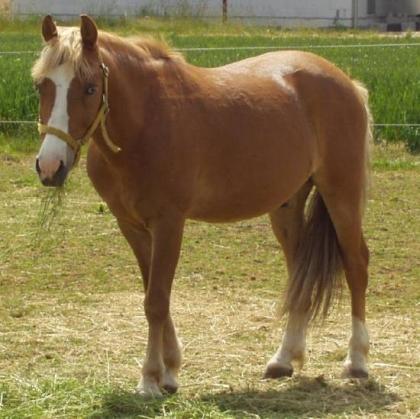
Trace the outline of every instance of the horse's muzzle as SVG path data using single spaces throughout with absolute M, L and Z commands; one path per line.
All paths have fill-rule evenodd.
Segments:
M 60 161 L 60 165 L 59 167 L 52 177 L 41 178 L 41 170 L 39 165 L 39 161 L 37 158 L 35 167 L 38 174 L 42 183 L 44 186 L 53 187 L 59 187 L 63 185 L 66 179 L 68 172 L 68 170 L 64 164 L 63 161 Z

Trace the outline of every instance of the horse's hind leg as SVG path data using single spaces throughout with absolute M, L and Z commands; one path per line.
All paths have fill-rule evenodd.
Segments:
M 344 265 L 346 273 L 346 277 L 351 293 L 352 315 L 352 335 L 349 344 L 349 348 L 348 355 L 344 364 L 345 369 L 344 374 L 351 377 L 362 378 L 368 376 L 367 359 L 369 348 L 369 337 L 365 323 L 365 297 L 368 280 L 368 275 L 367 268 L 369 260 L 369 252 L 365 241 L 362 234 L 360 240 L 359 252 L 355 258 L 350 255 L 345 257 Z
M 346 278 L 351 294 L 352 326 L 352 334 L 349 344 L 348 356 L 345 362 L 345 374 L 352 377 L 368 377 L 368 371 L 366 362 L 369 348 L 369 338 L 365 323 L 365 297 L 368 281 L 368 272 L 369 252 L 362 231 L 362 223 L 365 180 L 361 175 L 358 180 L 357 174 L 358 170 L 354 170 L 352 176 L 347 176 L 345 182 L 335 185 L 333 180 L 341 177 L 328 176 L 329 183 L 326 187 L 325 176 L 316 181 L 336 231 Z M 364 170 L 360 168 L 359 173 Z
M 309 180 L 288 202 L 270 214 L 270 218 L 273 231 L 276 237 L 283 249 L 285 255 L 289 276 L 290 278 L 294 265 L 294 259 L 304 221 L 304 213 L 305 203 L 312 186 L 312 184 Z M 291 376 L 293 372 L 292 360 L 302 365 L 304 360 L 306 341 L 306 332 L 308 320 L 305 312 L 290 311 L 285 332 L 283 338 L 282 343 L 267 365 L 264 378 L 278 378 L 284 376 Z

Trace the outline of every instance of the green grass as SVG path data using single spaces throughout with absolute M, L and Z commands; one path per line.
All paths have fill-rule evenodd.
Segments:
M 373 155 L 373 180 L 365 222 L 366 236 L 371 250 L 370 281 L 368 296 L 368 323 L 372 342 L 370 358 L 371 378 L 365 382 L 339 379 L 350 329 L 350 310 L 347 296 L 322 327 L 312 328 L 308 340 L 308 360 L 303 370 L 292 379 L 265 382 L 260 379 L 265 363 L 277 347 L 283 325 L 275 319 L 276 306 L 285 287 L 286 269 L 266 217 L 234 224 L 215 225 L 193 222 L 187 223 L 181 258 L 175 280 L 172 310 L 184 347 L 184 361 L 179 395 L 158 400 L 144 400 L 133 393 L 139 377 L 147 336 L 147 326 L 142 307 L 143 294 L 134 257 L 118 230 L 116 222 L 90 185 L 85 173 L 85 159 L 71 175 L 57 215 L 48 229 L 42 228 L 42 206 L 51 193 L 40 186 L 33 168 L 34 154 L 9 149 L 7 142 L 0 144 L 0 418 L 66 418 L 81 417 L 100 418 L 161 417 L 184 418 L 280 418 L 314 417 L 333 418 L 358 417 L 398 418 L 417 417 L 420 413 L 418 394 L 420 362 L 419 354 L 420 248 L 418 244 L 418 232 L 420 228 L 418 182 L 420 171 L 419 157 L 407 154 L 401 146 L 375 147 Z
M 142 19 L 132 20 L 99 21 L 100 27 L 125 35 L 140 34 L 162 35 L 172 46 L 178 48 L 248 46 L 277 46 L 281 48 L 290 46 L 315 52 L 334 62 L 354 78 L 361 80 L 369 88 L 371 95 L 371 105 L 375 120 L 379 123 L 419 123 L 420 107 L 418 99 L 420 95 L 420 84 L 417 72 L 420 65 L 420 46 L 390 48 L 322 48 L 323 45 L 405 43 L 419 43 L 418 39 L 409 34 L 404 37 L 393 37 L 370 32 L 334 31 L 313 31 L 309 30 L 289 31 L 263 27 L 251 27 L 231 24 L 227 25 L 197 21 L 173 19 Z M 37 98 L 30 79 L 30 68 L 37 54 L 11 55 L 0 55 L 0 120 L 10 120 L 14 119 L 33 120 L 37 119 Z M 3 20 L 0 32 L 0 51 L 39 51 L 41 47 L 38 21 L 32 19 L 28 22 L 14 22 Z M 185 53 L 188 60 L 194 64 L 207 67 L 218 66 L 264 52 L 248 50 L 231 50 L 229 51 L 190 51 Z M 420 128 L 377 128 L 376 137 L 392 142 L 403 141 L 411 151 L 418 151 L 420 147 Z M 0 133 L 7 135 L 37 137 L 34 127 L 17 127 L 13 125 L 0 125 Z

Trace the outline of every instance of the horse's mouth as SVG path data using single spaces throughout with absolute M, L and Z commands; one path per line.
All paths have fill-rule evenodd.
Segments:
M 36 169 L 40 178 L 41 183 L 45 186 L 50 187 L 59 187 L 63 186 L 67 177 L 68 171 L 67 167 L 66 167 L 62 161 L 61 160 L 60 165 L 58 169 L 54 174 L 52 177 L 48 177 L 42 178 L 40 174 L 39 164 L 37 159 L 36 164 Z

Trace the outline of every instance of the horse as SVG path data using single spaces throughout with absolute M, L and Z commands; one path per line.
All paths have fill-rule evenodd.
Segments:
M 349 377 L 367 377 L 368 334 L 365 322 L 365 297 L 368 280 L 369 253 L 363 233 L 362 222 L 369 179 L 369 143 L 371 139 L 371 116 L 368 105 L 368 92 L 360 82 L 352 80 L 333 64 L 315 54 L 299 51 L 280 51 L 267 53 L 216 68 L 203 68 L 192 65 L 163 42 L 145 38 L 123 38 L 99 30 L 91 17 L 82 14 L 80 27 L 57 27 L 50 15 L 42 20 L 42 33 L 45 45 L 31 72 L 40 95 L 39 128 L 42 142 L 35 164 L 41 182 L 47 186 L 61 186 L 79 157 L 81 146 L 91 138 L 87 155 L 87 172 L 92 183 L 115 217 L 138 262 L 145 290 L 144 309 L 148 324 L 147 348 L 138 392 L 151 397 L 177 392 L 182 357 L 180 344 L 170 313 L 171 289 L 179 256 L 185 222 L 190 219 L 214 223 L 232 222 L 268 214 L 274 234 L 284 253 L 288 271 L 288 283 L 283 310 L 287 320 L 281 344 L 267 364 L 264 375 L 266 379 L 292 376 L 295 365 L 303 362 L 307 327 L 316 316 L 326 316 L 341 278 L 345 275 L 351 296 L 352 329 L 344 371 Z

